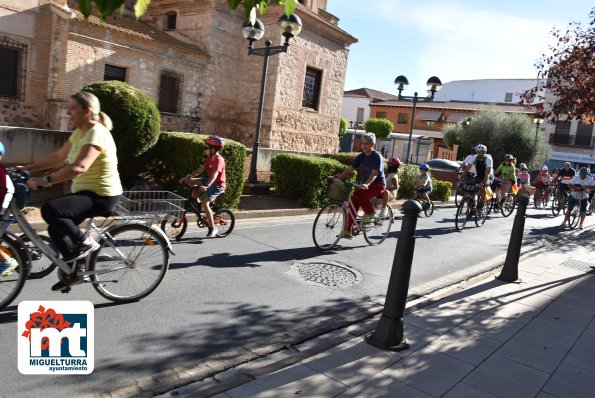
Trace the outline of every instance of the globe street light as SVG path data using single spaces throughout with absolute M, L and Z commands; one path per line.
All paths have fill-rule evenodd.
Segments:
M 261 82 L 258 112 L 255 136 L 253 146 L 251 164 L 248 179 L 249 183 L 258 183 L 256 169 L 258 156 L 260 133 L 262 120 L 263 106 L 268 68 L 268 57 L 282 52 L 287 52 L 289 44 L 289 39 L 300 34 L 302 27 L 302 23 L 298 15 L 292 14 L 288 16 L 284 14 L 278 19 L 278 24 L 281 34 L 285 39 L 284 44 L 279 46 L 272 46 L 272 41 L 266 40 L 264 48 L 253 48 L 254 42 L 262 38 L 265 32 L 265 28 L 263 23 L 256 18 L 254 22 L 246 21 L 242 27 L 242 35 L 249 41 L 248 52 L 249 56 L 255 55 L 264 57 Z
M 432 102 L 434 98 L 435 93 L 441 89 L 442 84 L 439 78 L 435 76 L 430 77 L 427 82 L 427 85 L 429 96 L 424 98 L 418 98 L 418 94 L 416 91 L 413 97 L 409 96 L 402 96 L 401 93 L 405 86 L 407 86 L 409 83 L 406 77 L 402 75 L 399 75 L 394 82 L 398 87 L 399 92 L 398 96 L 398 100 L 409 101 L 413 103 L 410 129 L 409 133 L 406 163 L 410 163 L 412 134 L 417 101 L 418 102 Z
M 534 146 L 530 166 L 531 164 L 531 169 L 534 169 L 534 160 L 536 155 L 537 149 L 537 143 L 539 128 L 542 123 L 543 123 L 544 119 L 544 115 L 540 113 L 536 113 L 533 118 L 533 122 L 536 126 L 535 135 Z

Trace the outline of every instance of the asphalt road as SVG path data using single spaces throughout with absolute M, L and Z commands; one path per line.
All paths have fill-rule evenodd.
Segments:
M 170 269 L 164 281 L 154 293 L 137 303 L 118 305 L 107 302 L 88 285 L 76 286 L 69 295 L 49 291 L 57 276 L 51 275 L 41 280 L 29 280 L 17 300 L 90 300 L 95 306 L 95 371 L 89 376 L 55 376 L 21 375 L 17 368 L 17 339 L 16 304 L 0 313 L 0 350 L 2 354 L 0 396 L 33 397 L 80 396 L 117 389 L 177 367 L 210 370 L 220 369 L 253 359 L 273 347 L 282 347 L 335 328 L 343 321 L 359 318 L 379 309 L 387 288 L 400 226 L 398 219 L 390 236 L 381 246 L 369 247 L 361 235 L 343 243 L 342 248 L 322 253 L 314 246 L 311 236 L 313 216 L 239 220 L 232 235 L 226 238 L 204 238 L 206 230 L 191 229 L 180 243 L 173 244 L 177 255 L 172 257 Z M 473 227 L 457 233 L 454 228 L 454 206 L 436 209 L 432 218 L 419 218 L 409 293 L 420 294 L 463 279 L 467 275 L 476 273 L 502 263 L 506 252 L 514 217 L 495 216 L 481 228 Z M 561 217 L 553 218 L 550 212 L 528 209 L 523 246 L 531 247 L 558 236 Z M 306 281 L 300 274 L 324 280 L 329 274 L 319 275 L 320 269 L 329 270 L 331 279 L 354 284 L 346 287 L 333 287 Z M 353 270 L 357 280 L 345 279 L 345 273 L 334 265 Z M 595 221 L 591 216 L 586 225 Z

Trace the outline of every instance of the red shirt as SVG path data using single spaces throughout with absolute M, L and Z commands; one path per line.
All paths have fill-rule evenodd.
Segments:
M 219 174 L 213 183 L 213 184 L 218 186 L 225 190 L 226 186 L 225 162 L 224 158 L 217 152 L 214 156 L 208 157 L 203 165 L 206 171 L 209 182 L 215 172 L 219 172 Z

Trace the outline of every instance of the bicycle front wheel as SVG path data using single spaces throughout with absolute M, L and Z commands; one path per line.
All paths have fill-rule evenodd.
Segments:
M 477 209 L 476 208 L 475 217 L 475 223 L 477 227 L 482 227 L 485 222 L 487 218 L 488 214 L 488 207 L 492 205 L 490 203 L 486 201 L 484 204 L 483 208 Z M 479 196 L 478 194 L 475 198 L 475 203 L 480 203 L 479 200 Z
M 508 217 L 513 212 L 516 205 L 516 198 L 515 194 L 507 193 L 503 202 L 500 207 L 501 213 L 504 217 Z
M 592 215 L 594 211 L 595 203 L 595 197 L 593 197 L 588 203 L 586 214 L 588 215 Z
M 472 200 L 468 198 L 464 198 L 460 203 L 457 209 L 455 220 L 455 226 L 457 230 L 463 230 L 467 222 L 471 218 L 472 204 Z
M 430 217 L 433 214 L 434 210 L 434 205 L 432 201 L 430 199 L 430 201 L 425 203 L 422 205 L 424 213 L 426 217 Z
M 0 238 L 0 250 L 17 262 L 18 266 L 8 274 L 4 276 L 0 276 L 0 310 L 9 305 L 19 294 L 23 287 L 28 275 L 30 265 L 27 251 L 24 244 L 20 238 L 8 233 L 4 233 Z
M 560 205 L 560 197 L 561 196 L 557 195 L 553 198 L 552 203 L 552 208 L 551 208 L 553 216 L 558 216 L 562 208 Z
M 171 240 L 179 241 L 185 233 L 187 228 L 187 220 L 184 213 L 179 217 L 175 217 L 168 219 L 163 220 L 161 224 L 161 228 L 164 232 L 167 237 Z
M 104 233 L 104 237 L 100 243 L 100 248 L 94 252 L 89 262 L 89 270 L 98 272 L 90 276 L 91 282 L 99 294 L 109 300 L 117 302 L 127 302 L 140 300 L 154 291 L 163 279 L 168 268 L 169 260 L 168 244 L 160 232 L 153 227 L 140 224 L 122 224 L 114 227 Z
M 377 215 L 374 219 L 372 223 L 364 225 L 364 237 L 368 244 L 373 245 L 377 245 L 383 242 L 388 236 L 392 227 L 394 220 L 394 216 L 392 208 L 390 205 L 387 205 L 387 217 L 381 218 Z
M 232 231 L 235 225 L 235 217 L 231 211 L 227 209 L 219 209 L 214 214 L 214 224 L 218 231 L 218 235 L 217 236 L 221 237 L 225 237 L 229 235 Z
M 456 189 L 455 196 L 455 204 L 457 208 L 463 199 L 464 195 L 464 194 L 463 190 L 461 186 L 460 186 Z
M 29 274 L 29 279 L 40 279 L 50 274 L 57 266 L 56 264 L 52 262 L 49 258 L 42 253 L 40 249 L 36 247 L 26 235 L 23 234 L 18 237 L 23 241 L 29 253 L 31 261 L 31 268 Z M 58 252 L 50 238 L 44 235 L 39 235 L 39 238 L 43 240 L 56 256 L 58 256 Z
M 573 210 L 570 215 L 570 217 L 568 222 L 571 229 L 575 229 L 578 225 L 580 220 L 580 202 L 577 202 Z
M 337 204 L 328 204 L 321 209 L 315 219 L 312 232 L 313 241 L 319 249 L 324 251 L 334 248 L 340 239 L 340 233 L 343 231 L 345 222 L 345 214 L 342 207 Z

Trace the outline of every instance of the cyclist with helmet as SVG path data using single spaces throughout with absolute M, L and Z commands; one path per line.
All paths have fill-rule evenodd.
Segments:
M 517 176 L 518 185 L 520 190 L 530 196 L 535 192 L 535 187 L 531 185 L 530 175 L 527 166 L 524 162 L 519 165 L 519 172 Z
M 535 188 L 540 190 L 544 190 L 547 194 L 546 198 L 549 197 L 550 188 L 551 182 L 551 178 L 548 172 L 548 167 L 544 164 L 539 171 L 534 181 L 535 187 Z
M 578 203 L 580 207 L 579 229 L 583 229 L 583 223 L 586 216 L 586 211 L 588 203 L 588 191 L 595 189 L 595 182 L 589 174 L 587 167 L 581 167 L 579 170 L 578 175 L 573 176 L 569 183 L 570 194 L 564 220 L 561 225 L 561 228 L 565 226 L 569 219 L 574 206 Z
M 7 209 L 14 194 L 14 186 L 4 167 L 0 167 L 0 200 L 1 204 L 0 215 L 3 215 Z M 0 278 L 11 275 L 14 270 L 18 266 L 18 262 L 12 257 L 7 254 L 4 250 L 0 250 Z M 0 161 L 5 157 L 5 148 L 2 142 L 0 142 Z
M 218 231 L 214 224 L 213 214 L 210 205 L 215 199 L 225 191 L 226 187 L 226 172 L 225 161 L 223 157 L 219 152 L 224 146 L 224 140 L 217 135 L 210 135 L 204 139 L 206 159 L 203 165 L 182 179 L 182 182 L 194 186 L 198 185 L 200 190 L 204 192 L 204 197 L 201 202 L 208 224 L 208 232 L 207 237 L 217 237 Z M 202 172 L 206 172 L 207 177 L 197 178 Z
M 376 141 L 376 136 L 372 133 L 365 133 L 362 137 L 363 150 L 337 178 L 344 179 L 357 169 L 359 178 L 362 188 L 354 191 L 351 198 L 354 207 L 354 211 L 357 213 L 361 207 L 364 211 L 363 223 L 370 223 L 374 220 L 375 212 L 371 199 L 380 195 L 385 191 L 386 181 L 384 171 L 384 161 L 382 155 L 374 149 Z M 352 239 L 352 227 L 355 221 L 356 214 L 349 210 L 348 217 L 344 230 L 340 234 L 341 238 Z
M 463 172 L 461 179 L 465 178 L 470 171 L 471 167 L 475 165 L 476 172 L 476 176 L 474 179 L 474 183 L 479 185 L 480 191 L 480 202 L 478 207 L 483 207 L 485 201 L 486 191 L 486 187 L 490 185 L 493 178 L 493 160 L 491 155 L 487 154 L 487 146 L 480 144 L 475 147 L 476 154 L 470 161 Z
M 429 194 L 432 190 L 433 186 L 432 185 L 431 176 L 429 172 L 430 168 L 426 163 L 419 165 L 420 174 L 418 178 L 418 186 L 417 191 L 425 202 L 428 203 L 430 202 Z
M 499 206 L 504 200 L 506 193 L 510 188 L 516 181 L 516 167 L 512 164 L 514 157 L 510 154 L 506 154 L 503 161 L 494 172 L 494 176 L 499 177 L 500 186 L 496 193 L 497 201 L 495 207 L 496 212 Z
M 381 211 L 379 217 L 383 219 L 387 217 L 387 208 L 388 202 L 391 196 L 396 200 L 399 186 L 399 177 L 398 173 L 401 162 L 399 158 L 393 157 L 388 160 L 388 165 L 386 179 L 386 189 L 383 193 L 382 198 L 383 199 Z

